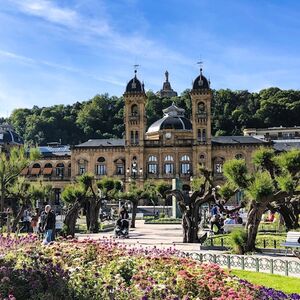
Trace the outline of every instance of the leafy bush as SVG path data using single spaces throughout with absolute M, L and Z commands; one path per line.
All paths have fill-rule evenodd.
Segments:
M 234 246 L 233 247 L 234 252 L 238 254 L 244 254 L 245 252 L 245 248 L 247 240 L 247 234 L 245 230 L 239 229 L 237 230 L 233 230 L 235 231 L 231 232 L 230 236 Z

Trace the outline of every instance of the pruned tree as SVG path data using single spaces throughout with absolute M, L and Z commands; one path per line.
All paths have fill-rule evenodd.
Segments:
M 13 147 L 8 154 L 4 152 L 0 154 L 0 194 L 1 198 L 0 199 L 0 212 L 4 211 L 5 201 L 7 194 L 8 189 L 16 180 L 24 168 L 28 167 L 32 162 L 39 158 L 40 155 L 38 149 L 34 148 L 30 149 L 27 153 L 24 147 Z
M 65 235 L 67 236 L 69 235 L 73 236 L 75 235 L 75 231 L 76 223 L 78 216 L 79 212 L 85 201 L 86 191 L 83 185 L 79 183 L 75 183 L 77 184 L 71 184 L 66 186 L 63 191 L 61 197 L 62 195 L 62 199 L 68 206 L 68 210 L 65 217 L 64 222 L 64 226 L 63 230 Z
M 267 209 L 271 208 L 280 212 L 286 221 L 287 217 L 283 212 L 291 218 L 294 213 L 295 205 L 290 204 L 293 197 L 298 194 L 297 190 L 299 183 L 300 161 L 300 150 L 294 150 L 276 155 L 273 149 L 260 148 L 253 155 L 253 162 L 256 167 L 255 172 L 251 173 L 248 172 L 245 161 L 236 159 L 228 161 L 224 164 L 224 174 L 231 185 L 235 188 L 239 188 L 246 191 L 246 196 L 248 200 L 248 217 L 246 225 L 247 237 L 247 241 L 245 251 L 253 251 L 255 248 L 255 242 L 260 222 L 263 214 Z M 299 227 L 298 221 L 292 224 L 296 227 Z M 283 203 L 288 204 L 284 207 Z
M 18 177 L 13 184 L 8 187 L 7 193 L 12 200 L 13 198 L 18 208 L 16 215 L 14 217 L 12 227 L 12 231 L 15 232 L 19 223 L 19 222 L 23 215 L 25 209 L 30 206 L 34 206 L 36 201 L 37 200 L 45 198 L 45 195 L 47 195 L 52 187 L 46 184 L 41 183 L 43 182 L 34 183 L 26 181 L 26 179 L 22 177 Z
M 198 233 L 199 229 L 200 217 L 200 206 L 204 204 L 209 202 L 214 201 L 215 197 L 213 191 L 214 193 L 214 188 L 211 177 L 211 173 L 203 168 L 202 171 L 205 180 L 199 181 L 200 185 L 190 196 L 187 193 L 177 189 L 168 191 L 167 190 L 166 194 L 175 196 L 182 215 L 183 239 L 183 243 L 195 243 L 199 242 Z

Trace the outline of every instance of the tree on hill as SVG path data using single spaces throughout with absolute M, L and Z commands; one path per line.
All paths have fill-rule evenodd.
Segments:
M 18 109 L 14 110 L 8 120 L 15 128 L 17 132 L 25 139 L 26 143 L 33 145 L 62 140 L 63 144 L 77 144 L 91 138 L 103 138 L 116 137 L 121 138 L 124 134 L 124 124 L 123 120 L 124 108 L 124 101 L 122 97 L 104 95 L 98 95 L 87 101 L 77 102 L 72 105 L 56 105 L 48 107 L 40 107 L 35 106 L 31 109 Z M 252 93 L 246 90 L 234 91 L 227 89 L 213 90 L 212 111 L 212 135 L 240 135 L 245 127 L 293 126 L 299 125 L 300 105 L 300 91 L 290 90 L 282 90 L 278 88 L 270 88 Z M 191 101 L 188 88 L 179 97 L 161 98 L 151 91 L 146 92 L 148 99 L 146 105 L 147 127 L 163 116 L 162 110 L 173 103 L 186 110 L 186 118 L 191 116 Z

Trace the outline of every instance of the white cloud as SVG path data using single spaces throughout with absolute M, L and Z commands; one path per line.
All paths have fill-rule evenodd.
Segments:
M 142 60 L 165 60 L 177 63 L 183 65 L 193 64 L 193 62 L 180 53 L 169 48 L 162 44 L 148 38 L 139 32 L 135 32 L 131 34 L 126 34 L 118 32 L 111 23 L 103 5 L 97 6 L 97 18 L 88 18 L 73 9 L 56 5 L 55 1 L 39 0 L 9 0 L 18 10 L 25 14 L 41 18 L 48 22 L 65 27 L 73 31 L 75 39 L 81 43 L 87 43 L 91 47 L 96 46 L 112 50 L 126 52 Z

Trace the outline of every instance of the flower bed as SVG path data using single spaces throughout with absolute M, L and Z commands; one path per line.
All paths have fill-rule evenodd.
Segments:
M 84 241 L 70 240 L 63 240 L 44 247 L 33 237 L 26 240 L 11 241 L 7 240 L 1 244 L 0 249 L 5 249 L 7 245 L 13 244 L 13 247 L 7 246 L 7 251 L 1 251 L 4 255 L 0 260 L 0 299 L 67 299 L 114 299 L 118 300 L 137 299 L 147 300 L 152 299 L 184 300 L 193 299 L 213 300 L 238 299 L 248 300 L 261 299 L 300 299 L 299 295 L 286 295 L 280 292 L 253 285 L 230 275 L 216 265 L 202 264 L 190 258 L 182 257 L 178 251 L 174 249 L 160 250 L 156 248 L 151 249 L 143 248 L 131 248 L 107 239 L 96 241 L 88 240 Z

